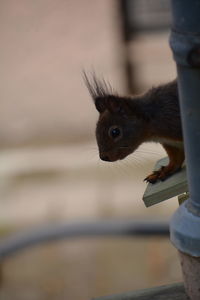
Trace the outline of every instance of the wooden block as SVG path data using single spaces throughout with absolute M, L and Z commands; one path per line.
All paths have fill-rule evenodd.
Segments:
M 93 300 L 176 300 L 187 300 L 188 298 L 185 292 L 184 288 L 183 283 L 178 283 L 174 284 L 163 286 L 147 289 L 137 291 L 133 292 L 123 293 L 125 294 L 107 296 L 107 297 L 96 298 Z
M 186 168 L 184 167 L 183 166 L 182 170 L 169 177 L 169 178 L 164 181 L 158 181 L 158 182 L 154 184 L 148 183 L 147 187 L 143 196 L 143 200 L 145 204 L 146 207 L 148 207 L 156 204 L 173 197 L 181 194 L 188 191 L 188 187 L 186 175 Z M 167 157 L 158 161 L 155 166 L 154 170 L 158 170 L 160 167 L 168 164 L 168 159 Z

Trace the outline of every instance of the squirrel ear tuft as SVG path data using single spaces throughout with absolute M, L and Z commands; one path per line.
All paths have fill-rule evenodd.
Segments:
M 95 73 L 93 73 L 92 78 L 89 78 L 86 73 L 86 72 L 83 71 L 83 78 L 91 96 L 95 104 L 97 110 L 101 113 L 107 109 L 107 98 L 111 95 L 113 94 L 113 90 L 110 84 L 106 82 L 103 78 L 100 80 L 96 77 Z

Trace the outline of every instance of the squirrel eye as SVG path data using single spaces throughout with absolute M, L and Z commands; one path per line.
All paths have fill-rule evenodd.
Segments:
M 120 128 L 116 126 L 112 126 L 109 130 L 109 136 L 115 140 L 116 139 L 120 138 L 122 136 L 122 132 L 121 128 Z

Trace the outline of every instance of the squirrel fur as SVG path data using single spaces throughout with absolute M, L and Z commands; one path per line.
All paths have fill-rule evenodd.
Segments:
M 160 180 L 164 180 L 171 175 L 176 172 L 181 168 L 185 158 L 184 152 L 180 110 L 177 84 L 177 80 L 152 88 L 142 95 L 125 97 L 119 95 L 103 80 L 98 80 L 95 75 L 90 81 L 84 72 L 84 79 L 94 102 L 96 108 L 99 113 L 99 117 L 96 128 L 96 137 L 99 150 L 99 155 L 102 160 L 112 162 L 123 159 L 128 155 L 132 153 L 144 142 L 153 142 L 160 143 L 166 151 L 169 158 L 169 164 L 162 167 L 145 178 L 146 182 L 154 183 Z

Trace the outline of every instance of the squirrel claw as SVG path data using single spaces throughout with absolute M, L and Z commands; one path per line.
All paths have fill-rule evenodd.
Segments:
M 157 179 L 158 181 L 158 176 L 159 176 L 157 172 L 155 172 L 145 178 L 144 181 L 148 182 L 146 183 L 151 183 L 152 184 L 156 183 Z
M 154 184 L 155 183 L 156 183 L 159 178 L 160 174 L 161 174 L 161 170 L 156 170 L 158 171 L 155 171 L 151 174 L 147 176 L 144 180 L 145 181 L 148 183 Z
M 164 168 L 166 167 L 162 166 L 159 170 L 155 171 L 144 179 L 144 181 L 147 181 L 145 182 L 153 184 L 155 183 L 159 180 L 163 181 L 168 177 L 166 173 L 165 175 Z
M 155 171 L 144 179 L 144 181 L 147 181 L 145 182 L 153 184 L 155 183 L 159 180 L 161 181 L 165 181 L 168 177 L 177 172 L 181 169 L 180 167 L 173 170 L 173 171 L 168 169 L 167 167 L 163 166 L 159 169 L 160 170 Z

